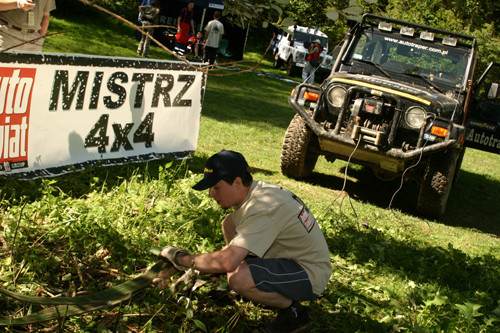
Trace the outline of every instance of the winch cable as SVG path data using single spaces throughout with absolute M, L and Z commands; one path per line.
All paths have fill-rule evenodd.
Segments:
M 399 220 L 400 220 L 404 227 L 408 226 L 406 224 L 401 217 L 397 215 L 395 211 L 392 207 L 393 202 L 396 196 L 402 188 L 404 183 L 404 178 L 407 171 L 419 165 L 422 159 L 423 155 L 423 151 L 428 142 L 426 139 L 420 150 L 419 158 L 418 159 L 415 164 L 410 166 L 404 170 L 401 176 L 400 186 L 399 187 L 395 192 L 392 197 L 389 204 L 388 208 L 395 217 Z M 434 120 L 436 117 L 435 113 L 427 116 L 425 120 L 426 120 L 422 127 L 422 131 L 427 125 L 430 120 Z M 423 131 L 422 134 L 423 136 Z
M 355 147 L 351 153 L 347 161 L 347 163 L 345 167 L 343 184 L 342 188 L 337 196 L 333 199 L 331 203 L 329 204 L 319 213 L 318 218 L 318 220 L 321 215 L 323 215 L 326 210 L 328 210 L 342 195 L 342 198 L 339 209 L 340 213 L 340 215 L 339 217 L 341 221 L 342 213 L 342 204 L 345 197 L 347 196 L 348 199 L 352 209 L 356 217 L 356 219 L 358 230 L 360 230 L 359 219 L 359 217 L 352 203 L 351 199 L 349 195 L 345 190 L 347 182 L 347 174 L 351 159 L 358 148 L 362 140 L 359 138 L 357 142 Z
M 403 219 L 399 216 L 396 213 L 392 205 L 396 196 L 400 191 L 402 188 L 404 184 L 404 178 L 407 172 L 411 169 L 418 166 L 420 163 L 422 159 L 423 155 L 423 149 L 426 145 L 428 141 L 425 141 L 420 152 L 419 157 L 415 164 L 414 164 L 410 166 L 404 170 L 401 176 L 400 184 L 399 188 L 395 191 L 391 198 L 388 208 L 395 217 L 402 223 L 406 229 L 407 225 Z
M 27 303 L 47 305 L 51 306 L 34 313 L 18 318 L 12 318 L 0 317 L 0 326 L 24 325 L 37 323 L 81 314 L 110 307 L 130 298 L 135 293 L 152 285 L 154 280 L 159 274 L 163 274 L 163 278 L 174 275 L 178 271 L 172 264 L 163 260 L 159 260 L 149 269 L 143 274 L 133 279 L 112 288 L 90 294 L 73 297 L 46 297 L 30 296 L 13 292 L 0 288 L 0 294 Z
M 360 229 L 359 218 L 353 205 L 351 199 L 349 195 L 345 190 L 347 181 L 347 171 L 352 157 L 358 148 L 361 141 L 361 139 L 359 139 L 355 147 L 348 158 L 344 173 L 343 185 L 338 195 L 333 199 L 331 203 L 326 206 L 318 215 L 318 220 L 323 214 L 327 210 L 344 194 L 339 208 L 340 212 L 339 218 L 341 219 L 342 213 L 342 203 L 345 197 L 347 196 L 352 209 L 356 217 L 357 225 L 359 231 Z M 392 206 L 394 201 L 397 194 L 401 191 L 404 184 L 404 178 L 407 172 L 411 169 L 417 167 L 420 163 L 422 159 L 423 155 L 423 148 L 427 145 L 428 141 L 425 141 L 420 152 L 418 160 L 412 165 L 406 168 L 403 172 L 401 176 L 400 186 L 393 194 L 389 203 L 388 208 L 395 217 L 406 227 L 407 225 L 401 217 L 397 215 L 393 207 Z

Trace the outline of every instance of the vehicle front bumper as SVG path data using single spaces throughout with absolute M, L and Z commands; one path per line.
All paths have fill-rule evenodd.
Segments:
M 367 142 L 358 142 L 352 138 L 349 134 L 339 133 L 336 134 L 334 129 L 326 129 L 314 120 L 311 111 L 306 110 L 298 101 L 298 96 L 295 94 L 289 98 L 289 103 L 318 137 L 321 149 L 339 156 L 350 156 L 353 152 L 353 158 L 359 161 L 363 161 L 371 165 L 394 172 L 399 172 L 403 170 L 407 162 L 453 147 L 457 144 L 457 140 L 451 138 L 442 142 L 429 144 L 422 147 L 407 151 L 404 151 L 398 148 L 382 149 L 375 145 Z M 310 87 L 317 90 L 317 86 Z M 307 86 L 305 83 L 300 86 Z M 356 145 L 358 148 L 354 151 Z

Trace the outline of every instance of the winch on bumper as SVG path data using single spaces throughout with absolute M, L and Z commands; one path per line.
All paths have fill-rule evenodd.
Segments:
M 464 128 L 438 118 L 440 115 L 429 111 L 430 102 L 420 97 L 401 91 L 366 83 L 361 86 L 352 84 L 355 80 L 338 78 L 319 88 L 313 85 L 305 84 L 298 85 L 289 99 L 291 105 L 317 137 L 321 155 L 344 159 L 350 158 L 358 164 L 366 165 L 376 170 L 384 170 L 398 175 L 411 164 L 424 157 L 457 145 L 457 140 L 463 140 Z

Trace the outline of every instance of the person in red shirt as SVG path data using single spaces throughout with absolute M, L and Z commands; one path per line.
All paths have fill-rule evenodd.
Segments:
M 192 29 L 192 34 L 195 35 L 194 16 L 194 10 L 193 12 L 194 5 L 194 1 L 190 0 L 192 1 L 188 1 L 187 6 L 181 10 L 177 20 L 177 28 L 176 41 L 174 49 L 174 52 L 180 56 L 184 56 L 185 51 L 187 47 L 189 37 L 190 29 Z
M 188 41 L 187 49 L 188 49 L 190 53 L 193 52 L 196 58 L 200 57 L 203 53 L 204 42 L 203 39 L 203 35 L 201 31 L 197 31 L 196 36 L 191 36 Z
M 305 60 L 307 60 L 302 72 L 302 77 L 303 81 L 308 83 L 313 84 L 315 76 L 315 71 L 319 64 L 319 60 L 320 54 L 322 50 L 319 39 L 315 39 L 309 47 L 309 53 Z

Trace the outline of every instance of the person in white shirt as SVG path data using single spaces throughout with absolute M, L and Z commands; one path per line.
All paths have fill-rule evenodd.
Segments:
M 209 22 L 205 28 L 205 51 L 203 59 L 205 63 L 208 62 L 212 65 L 215 63 L 215 60 L 222 37 L 224 33 L 224 28 L 223 24 L 219 20 L 221 15 L 220 11 L 214 11 L 214 19 Z

